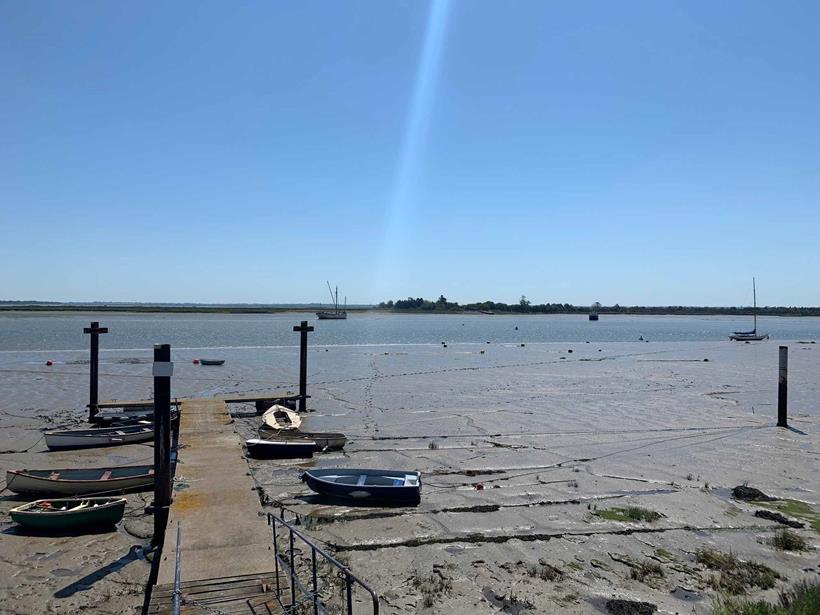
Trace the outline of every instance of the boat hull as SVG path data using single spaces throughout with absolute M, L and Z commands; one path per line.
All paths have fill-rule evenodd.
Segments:
M 301 417 L 294 411 L 280 405 L 274 405 L 262 415 L 263 423 L 269 428 L 277 430 L 289 430 L 298 429 L 302 421 Z
M 299 430 L 287 429 L 273 429 L 264 424 L 259 430 L 259 435 L 262 439 L 271 440 L 306 440 L 314 442 L 318 451 L 334 451 L 343 449 L 347 441 L 346 437 L 343 433 L 325 432 L 304 432 Z
M 760 341 L 765 340 L 769 338 L 769 334 L 757 335 L 733 334 L 734 335 L 729 335 L 729 339 L 733 341 Z
M 317 312 L 316 315 L 319 320 L 332 320 L 347 319 L 347 312 Z
M 74 495 L 100 493 L 115 493 L 138 490 L 154 486 L 154 472 L 152 466 L 124 466 L 116 468 L 98 468 L 86 470 L 71 469 L 53 470 L 9 470 L 6 474 L 6 487 L 13 492 L 21 494 L 50 495 Z
M 303 473 L 302 480 L 315 492 L 330 498 L 367 504 L 402 506 L 415 506 L 420 503 L 422 483 L 420 473 L 401 470 L 384 470 L 333 468 L 321 470 L 313 470 Z M 330 479 L 342 475 L 349 478 L 349 482 L 338 482 Z M 413 477 L 412 485 L 406 480 L 402 480 L 402 484 L 388 484 L 392 482 L 397 483 L 403 477 Z M 372 478 L 381 484 L 367 484 Z
M 316 442 L 310 441 L 286 440 L 279 441 L 259 439 L 252 439 L 245 442 L 249 456 L 255 459 L 284 459 L 307 458 L 312 457 L 317 448 Z
M 205 366 L 219 366 L 224 365 L 225 361 L 226 360 L 216 360 L 204 359 L 200 359 L 200 365 Z
M 143 442 L 152 440 L 154 436 L 153 428 L 146 426 L 135 426 L 119 428 L 101 428 L 86 430 L 69 430 L 45 432 L 45 442 L 49 449 L 56 450 L 112 446 Z
M 33 529 L 45 531 L 55 531 L 82 528 L 104 528 L 116 525 L 123 517 L 126 502 L 126 498 L 85 498 L 81 500 L 73 499 L 39 500 L 13 509 L 9 512 L 13 521 Z M 70 507 L 87 503 L 87 507 L 77 510 L 59 510 L 63 506 Z

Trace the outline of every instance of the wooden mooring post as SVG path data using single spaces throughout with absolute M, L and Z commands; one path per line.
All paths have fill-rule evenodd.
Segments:
M 153 510 L 154 518 L 154 533 L 151 546 L 158 547 L 163 544 L 171 501 L 172 486 L 171 471 L 171 440 L 170 436 L 171 426 L 171 378 L 173 371 L 169 344 L 154 344 L 153 378 L 154 382 L 154 467 L 155 477 Z
M 99 322 L 90 322 L 90 327 L 84 327 L 83 332 L 90 335 L 90 374 L 89 409 L 89 421 L 93 420 L 98 411 L 97 405 L 99 400 L 98 397 L 98 377 L 99 373 L 98 366 L 99 344 L 99 335 L 108 333 L 108 327 L 99 327 Z
M 300 332 L 300 371 L 299 394 L 299 412 L 306 412 L 307 386 L 306 382 L 307 378 L 307 347 L 308 333 L 314 331 L 314 326 L 308 326 L 308 321 L 301 321 L 300 326 L 293 327 L 294 332 Z
M 788 427 L 787 418 L 787 389 L 788 367 L 788 346 L 779 346 L 779 367 L 778 390 L 778 418 L 777 427 Z

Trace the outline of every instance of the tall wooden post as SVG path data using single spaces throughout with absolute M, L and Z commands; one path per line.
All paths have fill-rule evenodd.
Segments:
M 307 377 L 307 339 L 308 333 L 314 331 L 314 326 L 308 326 L 308 321 L 301 321 L 300 326 L 294 326 L 293 329 L 296 332 L 300 332 L 300 365 L 299 412 L 306 412 L 307 387 L 306 383 Z
M 171 479 L 171 442 L 170 438 L 171 420 L 171 378 L 173 371 L 173 364 L 170 360 L 170 344 L 155 344 L 153 369 L 154 383 L 154 465 L 155 479 L 153 512 L 154 510 L 154 534 L 151 545 L 158 547 L 163 543 L 171 501 L 172 486 Z
M 99 343 L 99 335 L 108 333 L 108 327 L 99 327 L 99 322 L 90 322 L 90 327 L 83 328 L 84 334 L 90 334 L 90 375 L 89 410 L 89 422 L 92 422 L 98 411 L 98 365 Z
M 788 427 L 787 420 L 787 383 L 788 361 L 788 346 L 779 346 L 779 367 L 778 390 L 778 419 L 777 426 L 782 427 Z

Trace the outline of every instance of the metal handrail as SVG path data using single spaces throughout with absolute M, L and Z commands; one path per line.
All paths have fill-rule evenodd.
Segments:
M 177 527 L 175 565 L 175 575 L 173 597 L 173 615 L 180 615 L 181 601 L 181 591 L 180 587 L 181 583 L 180 566 L 181 527 L 180 526 L 180 522 L 178 520 Z
M 284 519 L 284 509 L 279 517 L 271 513 L 267 513 L 267 520 L 272 529 L 276 582 L 276 593 L 281 605 L 281 589 L 279 577 L 280 564 L 286 570 L 290 577 L 290 611 L 295 612 L 296 606 L 296 592 L 297 588 L 310 599 L 313 604 L 313 614 L 318 615 L 319 611 L 327 612 L 327 608 L 323 603 L 319 594 L 317 566 L 317 553 L 344 575 L 347 611 L 347 615 L 353 615 L 353 585 L 357 584 L 367 591 L 372 599 L 372 615 L 379 615 L 379 597 L 376 591 L 355 575 L 344 565 L 319 547 L 303 534 Z M 298 538 L 311 549 L 311 567 L 312 589 L 306 588 L 298 578 L 295 568 L 294 537 Z M 286 557 L 280 556 L 277 536 L 277 524 L 282 525 L 288 532 L 288 540 Z

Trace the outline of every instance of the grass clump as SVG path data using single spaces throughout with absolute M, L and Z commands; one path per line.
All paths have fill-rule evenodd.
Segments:
M 808 550 L 808 543 L 802 536 L 788 529 L 784 528 L 775 532 L 775 534 L 772 540 L 772 546 L 779 550 L 788 551 L 803 551 Z
M 539 563 L 538 565 L 528 566 L 527 571 L 528 575 L 533 578 L 539 578 L 545 581 L 561 581 L 565 573 L 558 568 L 546 563 Z
M 630 578 L 641 582 L 646 582 L 648 579 L 664 577 L 665 575 L 663 568 L 657 562 L 647 561 L 639 561 L 630 570 Z
M 741 561 L 733 553 L 725 553 L 711 549 L 699 549 L 696 555 L 696 561 L 707 568 L 719 573 L 708 581 L 712 587 L 731 595 L 741 595 L 755 587 L 762 589 L 769 589 L 775 586 L 777 580 L 781 578 L 779 574 L 762 563 Z
M 765 601 L 743 601 L 725 596 L 719 598 L 713 602 L 713 614 L 718 615 L 814 615 L 820 612 L 820 581 L 809 582 L 804 580 L 794 586 L 789 590 L 781 592 L 777 604 L 771 604 Z
M 598 516 L 605 519 L 613 521 L 630 522 L 638 522 L 645 521 L 650 523 L 659 519 L 663 516 L 655 511 L 638 507 L 632 507 L 624 508 L 614 507 L 609 509 L 599 510 L 594 513 Z
M 448 593 L 452 588 L 452 584 L 450 579 L 444 576 L 439 571 L 435 571 L 427 576 L 422 576 L 416 573 L 411 579 L 411 585 L 420 593 L 422 600 L 422 605 L 425 609 L 434 606 L 440 596 Z

